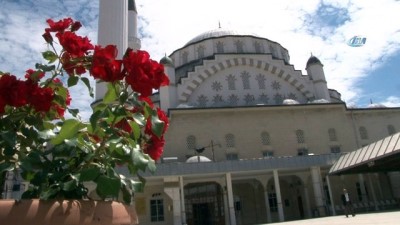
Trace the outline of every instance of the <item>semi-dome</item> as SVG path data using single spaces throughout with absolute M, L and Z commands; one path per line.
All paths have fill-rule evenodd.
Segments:
M 247 36 L 252 36 L 259 37 L 257 34 L 240 31 L 239 31 L 220 28 L 208 31 L 207 31 L 198 35 L 189 41 L 185 46 L 204 40 L 212 38 L 214 38 L 226 36 L 242 36 L 240 35 Z

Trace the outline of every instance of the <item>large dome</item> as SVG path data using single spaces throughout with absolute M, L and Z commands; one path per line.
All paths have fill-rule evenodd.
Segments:
M 208 31 L 207 31 L 198 35 L 189 41 L 185 46 L 207 39 L 220 37 L 227 36 L 250 36 L 259 37 L 259 35 L 252 33 L 245 32 L 241 31 L 231 30 L 220 28 L 212 30 Z

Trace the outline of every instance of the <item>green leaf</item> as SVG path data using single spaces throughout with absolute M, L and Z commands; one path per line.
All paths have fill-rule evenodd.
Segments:
M 42 52 L 42 55 L 44 59 L 48 60 L 48 63 L 52 63 L 55 62 L 58 58 L 58 56 L 52 51 L 45 51 L 47 52 Z
M 90 123 L 91 125 L 93 130 L 96 130 L 97 124 L 97 123 L 103 112 L 104 111 L 98 110 L 96 111 L 91 115 L 90 119 Z
M 112 83 L 107 83 L 107 91 L 104 97 L 103 102 L 106 103 L 111 103 L 115 101 L 116 101 L 117 97 L 118 97 L 117 95 L 118 91 L 117 89 L 117 85 L 113 85 Z
M 103 175 L 100 175 L 95 181 L 97 184 L 96 191 L 98 195 L 104 199 L 105 198 L 109 197 L 113 197 L 117 198 L 118 196 L 121 185 L 121 180 L 117 178 L 114 178 Z
M 35 67 L 37 68 L 35 69 L 43 70 L 41 71 L 47 72 L 55 70 L 55 65 L 52 65 L 50 66 L 37 63 L 36 63 Z
M 92 181 L 96 179 L 101 173 L 100 168 L 96 167 L 90 167 L 92 168 L 88 168 L 82 169 L 82 171 L 80 173 L 80 181 L 83 182 L 88 181 Z
M 60 190 L 60 187 L 57 185 L 51 185 L 48 190 L 43 191 L 40 195 L 40 199 L 44 200 L 48 200 L 54 198 Z
M 13 166 L 11 163 L 7 162 L 1 162 L 0 165 L 0 173 L 3 173 L 5 171 L 11 170 Z
M 68 112 L 74 117 L 78 117 L 77 116 L 79 113 L 79 109 L 72 109 L 68 108 Z
M 78 82 L 79 81 L 79 77 L 77 76 L 69 76 L 68 81 L 68 87 L 70 87 L 75 86 Z
M 152 128 L 152 132 L 159 137 L 161 137 L 163 133 L 164 125 L 165 125 L 163 121 L 158 118 L 158 116 L 152 116 L 151 118 Z
M 85 77 L 81 77 L 81 81 L 86 85 L 89 91 L 90 96 L 93 97 L 94 97 L 94 95 L 93 88 L 91 87 L 89 79 Z
M 45 140 L 50 139 L 56 136 L 56 134 L 52 131 L 54 130 L 46 130 L 42 131 L 39 131 L 38 133 L 40 138 L 47 139 Z
M 7 145 L 8 146 L 10 147 L 14 147 L 16 144 L 16 132 L 8 131 L 6 132 L 2 132 L 1 135 L 0 135 L 3 140 Z
M 78 187 L 78 183 L 77 182 L 76 177 L 72 177 L 73 179 L 69 181 L 63 183 L 62 191 L 63 190 L 68 192 L 69 191 L 71 191 L 77 188 Z
M 81 129 L 85 127 L 85 125 L 79 121 L 74 119 L 67 119 L 62 126 L 60 131 L 58 135 L 54 138 L 51 141 L 52 144 L 55 145 L 61 144 L 65 139 L 70 139 L 76 137 L 76 135 Z

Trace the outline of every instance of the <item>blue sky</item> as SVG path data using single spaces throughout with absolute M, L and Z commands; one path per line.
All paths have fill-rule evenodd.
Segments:
M 371 1 L 321 0 L 294 1 L 290 0 L 251 0 L 247 1 L 231 0 L 205 0 L 201 1 L 187 0 L 136 0 L 139 16 L 139 31 L 143 49 L 148 51 L 153 59 L 157 60 L 181 47 L 198 34 L 217 28 L 220 23 L 223 28 L 244 31 L 256 34 L 277 42 L 289 50 L 291 61 L 295 68 L 306 74 L 305 65 L 311 53 L 319 58 L 323 64 L 329 88 L 338 90 L 348 105 L 359 107 L 367 107 L 370 102 L 381 104 L 391 107 L 400 107 L 400 13 L 400 1 L 390 0 Z M 98 0 L 0 0 L 0 71 L 9 72 L 22 77 L 26 69 L 33 68 L 35 63 L 41 59 L 40 52 L 47 50 L 41 35 L 46 25 L 45 20 L 50 17 L 56 20 L 66 17 L 71 17 L 82 22 L 84 26 L 81 31 L 81 35 L 87 35 L 95 44 L 97 40 Z M 88 98 L 86 88 L 78 87 L 73 92 L 73 106 L 81 109 L 84 118 L 90 113 L 87 109 L 92 99 Z M 361 47 L 350 47 L 345 43 L 356 34 L 367 38 L 366 44 Z

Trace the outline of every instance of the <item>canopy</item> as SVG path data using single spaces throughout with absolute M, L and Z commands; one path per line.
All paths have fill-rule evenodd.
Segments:
M 330 175 L 336 175 L 349 174 L 362 173 L 385 172 L 396 171 L 400 171 L 400 132 L 392 135 L 363 147 L 357 150 L 346 154 L 340 157 L 331 168 L 329 172 Z

